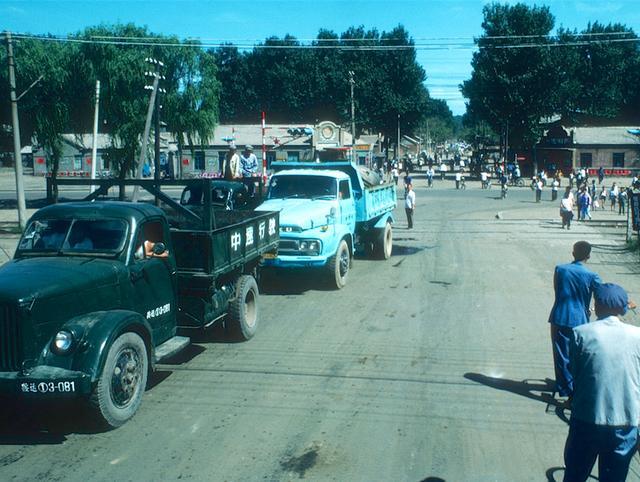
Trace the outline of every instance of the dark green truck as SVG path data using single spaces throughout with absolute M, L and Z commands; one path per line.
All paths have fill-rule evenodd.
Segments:
M 206 328 L 219 320 L 240 339 L 250 339 L 255 332 L 258 320 L 258 292 L 256 278 L 262 256 L 275 255 L 279 237 L 278 213 L 266 212 L 215 210 L 208 195 L 197 213 L 182 206 L 161 192 L 156 183 L 143 185 L 173 211 L 170 217 L 168 211 L 149 203 L 94 200 L 116 184 L 106 180 L 88 201 L 54 204 L 39 210 L 30 220 L 12 260 L 0 267 L 0 395 L 7 397 L 44 398 L 84 397 L 103 424 L 115 428 L 131 418 L 139 407 L 149 373 L 160 360 L 176 353 L 189 344 L 189 330 Z M 204 192 L 211 192 L 209 180 L 202 180 Z

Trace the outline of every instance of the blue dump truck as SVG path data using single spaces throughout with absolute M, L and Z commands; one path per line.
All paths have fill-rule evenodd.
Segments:
M 345 287 L 354 253 L 358 252 L 381 259 L 388 259 L 391 255 L 393 238 L 392 234 L 393 212 L 397 202 L 395 186 L 391 183 L 381 183 L 370 178 L 370 174 L 348 161 L 318 162 L 284 162 L 271 164 L 275 174 L 270 179 L 266 200 L 256 210 L 280 211 L 280 238 L 277 256 L 263 261 L 266 267 L 289 269 L 312 268 L 325 273 L 331 285 L 338 289 Z

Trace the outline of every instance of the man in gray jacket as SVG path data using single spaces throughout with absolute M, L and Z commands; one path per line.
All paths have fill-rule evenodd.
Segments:
M 574 393 L 571 405 L 570 428 L 565 447 L 565 482 L 587 481 L 597 457 L 599 457 L 599 481 L 625 481 L 638 441 L 638 426 L 640 422 L 640 328 L 620 322 L 618 316 L 624 314 L 629 304 L 626 292 L 618 285 L 607 283 L 598 285 L 594 291 L 596 321 L 576 327 L 573 331 L 570 353 L 570 369 L 574 378 Z

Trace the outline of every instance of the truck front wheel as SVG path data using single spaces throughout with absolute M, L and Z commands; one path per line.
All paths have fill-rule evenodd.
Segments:
M 103 369 L 90 400 L 95 413 L 108 427 L 113 428 L 121 426 L 134 416 L 140 405 L 146 386 L 148 374 L 148 358 L 145 344 L 139 335 L 130 332 L 123 334 L 116 339 L 109 349 Z
M 351 263 L 349 247 L 346 241 L 342 240 L 335 255 L 331 257 L 328 264 L 328 268 L 331 284 L 337 289 L 343 288 L 346 284 Z
M 391 223 L 387 222 L 384 229 L 379 230 L 381 231 L 377 239 L 374 244 L 374 253 L 376 258 L 385 260 L 390 258 L 392 253 L 393 243 L 393 237 L 392 232 Z
M 257 284 L 253 276 L 247 275 L 243 275 L 238 279 L 235 299 L 231 302 L 229 307 L 227 324 L 226 326 L 230 333 L 246 341 L 253 337 L 257 331 L 258 317 L 258 303 L 259 293 Z

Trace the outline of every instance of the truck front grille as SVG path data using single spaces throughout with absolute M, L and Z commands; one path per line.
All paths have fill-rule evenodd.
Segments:
M 18 319 L 15 312 L 12 308 L 5 306 L 0 306 L 0 371 L 17 371 L 20 367 L 22 355 L 20 347 L 21 347 L 19 331 Z
M 280 239 L 278 249 L 279 254 L 297 254 L 299 250 L 299 244 L 297 240 Z

